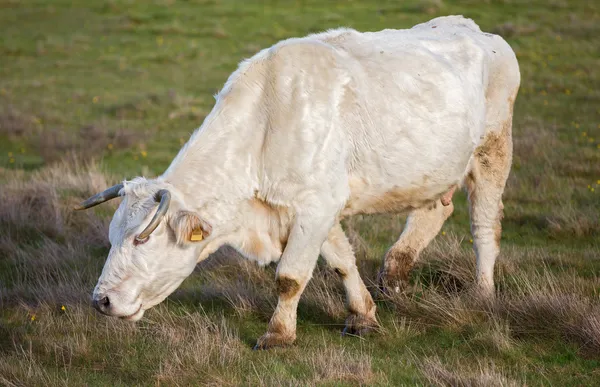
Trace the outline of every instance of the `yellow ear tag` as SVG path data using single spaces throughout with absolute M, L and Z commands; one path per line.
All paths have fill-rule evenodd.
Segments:
M 190 241 L 202 241 L 203 239 L 203 233 L 201 229 L 197 229 L 199 230 L 193 230 L 190 239 Z

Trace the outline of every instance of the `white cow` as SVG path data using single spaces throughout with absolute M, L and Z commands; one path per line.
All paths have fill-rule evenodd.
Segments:
M 87 208 L 119 195 L 124 197 L 110 225 L 111 250 L 93 295 L 94 306 L 103 313 L 135 321 L 174 291 L 201 261 L 226 243 L 261 265 L 276 261 L 279 301 L 266 333 L 258 341 L 258 349 L 292 343 L 296 336 L 296 309 L 301 295 L 312 274 L 319 254 L 342 275 L 350 315 L 345 330 L 358 333 L 376 324 L 375 305 L 358 273 L 352 248 L 339 223 L 343 217 L 358 214 L 408 211 L 409 217 L 404 232 L 385 256 L 381 276 L 383 284 L 405 279 L 419 253 L 437 233 L 452 211 L 451 196 L 455 186 L 466 186 L 469 196 L 472 230 L 477 260 L 477 286 L 484 295 L 493 295 L 493 268 L 499 249 L 502 207 L 501 198 L 511 165 L 512 151 L 511 131 L 513 106 L 521 78 L 515 54 L 501 37 L 482 32 L 473 21 L 459 16 L 440 17 L 408 29 L 361 33 L 351 29 L 340 29 L 283 41 L 242 62 L 217 96 L 214 108 L 162 176 L 154 179 L 135 178 L 88 199 L 80 208 Z

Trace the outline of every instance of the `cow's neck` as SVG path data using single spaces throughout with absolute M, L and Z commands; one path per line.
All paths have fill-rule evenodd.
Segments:
M 232 203 L 236 201 L 251 198 L 258 186 L 258 163 L 264 136 L 262 132 L 263 126 L 253 116 L 252 112 L 236 106 L 229 96 L 226 104 L 219 100 L 200 128 L 193 134 L 188 142 L 181 150 L 163 175 L 164 179 L 178 188 L 188 200 L 192 201 L 203 207 L 212 201 Z
M 231 231 L 231 237 L 227 242 L 247 257 L 263 263 L 271 262 L 280 256 L 287 241 L 289 222 L 289 212 L 285 209 L 270 205 L 257 196 L 259 185 L 258 173 L 260 156 L 264 138 L 264 128 L 258 115 L 250 109 L 245 111 L 243 106 L 235 106 L 234 96 L 227 96 L 227 109 L 219 101 L 201 127 L 193 134 L 188 142 L 181 150 L 162 177 L 182 193 L 191 210 L 197 210 L 211 222 L 216 222 Z

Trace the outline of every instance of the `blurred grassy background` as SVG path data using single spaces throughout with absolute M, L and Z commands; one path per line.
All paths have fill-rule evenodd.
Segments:
M 105 384 L 163 383 L 327 384 L 472 383 L 598 384 L 598 345 L 593 333 L 600 333 L 598 302 L 600 257 L 600 5 L 589 1 L 480 1 L 414 0 L 242 2 L 236 1 L 32 1 L 0 0 L 0 199 L 0 284 L 2 315 L 0 350 L 0 384 Z M 68 204 L 120 178 L 160 174 L 214 105 L 214 95 L 241 60 L 282 39 L 342 26 L 371 31 L 387 28 L 406 28 L 434 17 L 458 13 L 474 19 L 483 30 L 503 35 L 518 55 L 523 80 L 515 108 L 514 129 L 515 157 L 505 196 L 503 251 L 497 271 L 501 304 L 491 311 L 468 303 L 457 289 L 470 280 L 473 262 L 464 194 L 455 195 L 455 212 L 412 275 L 414 290 L 402 298 L 378 302 L 385 332 L 363 340 L 338 338 L 344 314 L 339 284 L 331 284 L 326 267 L 319 270 L 300 308 L 298 347 L 266 353 L 251 353 L 251 342 L 262 333 L 274 306 L 272 268 L 263 271 L 236 261 L 230 251 L 221 254 L 224 266 L 210 265 L 191 277 L 170 299 L 135 328 L 96 316 L 86 303 L 106 256 L 106 225 L 112 210 L 105 208 L 79 219 L 68 212 Z M 362 217 L 346 221 L 366 282 L 372 281 L 381 256 L 402 230 L 402 216 Z M 67 155 L 99 167 L 70 167 L 62 161 Z M 214 342 L 226 349 L 215 354 Z M 516 301 L 529 299 L 529 309 Z M 240 266 L 248 278 L 236 276 Z M 14 212 L 26 209 L 26 217 Z

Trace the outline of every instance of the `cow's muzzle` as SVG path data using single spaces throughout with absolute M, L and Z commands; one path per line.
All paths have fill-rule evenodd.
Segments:
M 100 296 L 95 297 L 92 302 L 93 307 L 101 313 L 107 315 L 111 314 L 109 313 L 111 306 L 109 298 L 106 296 L 98 295 Z

